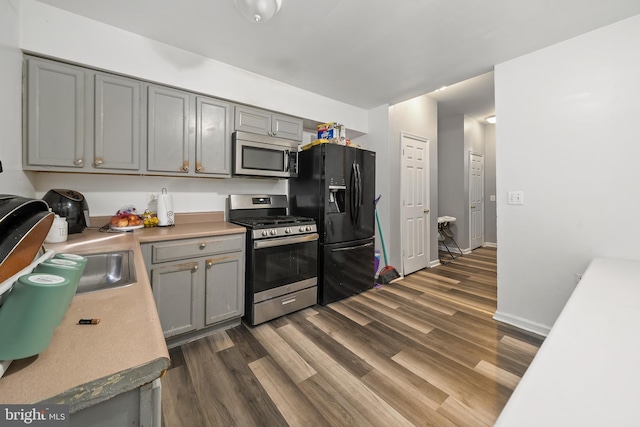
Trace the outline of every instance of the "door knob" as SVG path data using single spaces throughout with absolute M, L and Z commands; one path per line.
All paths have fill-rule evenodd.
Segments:
M 430 210 L 428 209 L 426 209 L 422 212 L 426 214 L 429 213 Z
M 476 208 L 477 207 L 472 205 L 471 208 L 472 209 Z

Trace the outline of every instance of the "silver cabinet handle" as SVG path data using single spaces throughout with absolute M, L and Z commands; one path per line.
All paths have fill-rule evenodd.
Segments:
M 74 164 L 79 166 L 83 164 L 83 159 L 77 159 L 73 162 Z
M 206 263 L 206 268 L 209 269 L 213 266 L 213 262 L 211 260 L 207 260 Z
M 103 160 L 100 158 L 96 158 L 94 162 L 94 165 L 98 167 L 102 165 L 103 164 Z
M 294 303 L 296 301 L 296 297 L 293 297 L 282 301 L 281 304 L 282 305 L 291 304 L 289 303 Z
M 199 248 L 201 250 L 205 249 L 206 247 L 206 243 L 200 243 Z
M 193 272 L 197 272 L 198 268 L 198 265 L 196 264 L 192 267 L 191 271 Z

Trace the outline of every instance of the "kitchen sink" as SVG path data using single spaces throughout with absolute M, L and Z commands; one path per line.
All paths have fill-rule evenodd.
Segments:
M 88 254 L 82 255 L 87 258 L 87 263 L 78 285 L 77 293 L 89 292 L 122 287 L 129 285 L 136 282 L 136 276 L 133 255 L 133 251 L 127 250 Z

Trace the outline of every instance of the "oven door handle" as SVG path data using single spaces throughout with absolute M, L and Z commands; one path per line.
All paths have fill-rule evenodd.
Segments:
M 296 236 L 286 237 L 264 240 L 255 241 L 253 245 L 254 249 L 260 249 L 281 246 L 299 243 L 303 243 L 308 242 L 317 241 L 319 237 L 318 233 L 309 234 L 300 236 Z
M 341 248 L 331 249 L 331 252 L 350 251 L 372 246 L 374 244 L 371 242 L 369 243 L 368 243 L 356 246 Z

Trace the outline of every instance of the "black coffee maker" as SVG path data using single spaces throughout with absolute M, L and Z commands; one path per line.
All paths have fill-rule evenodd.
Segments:
M 52 189 L 46 193 L 43 199 L 49 206 L 54 213 L 65 218 L 68 224 L 68 234 L 81 233 L 85 228 L 90 226 L 89 211 L 88 205 L 84 196 L 77 191 L 65 189 Z

